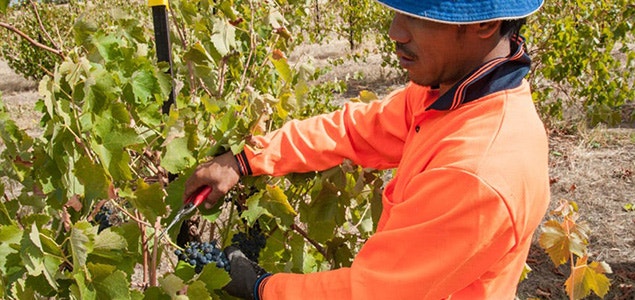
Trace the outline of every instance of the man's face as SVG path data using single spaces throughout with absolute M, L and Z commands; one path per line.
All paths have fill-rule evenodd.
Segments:
M 455 25 L 444 24 L 411 17 L 400 13 L 396 13 L 389 31 L 389 37 L 397 43 L 396 53 L 399 59 L 401 67 L 407 70 L 410 80 L 420 85 L 427 86 L 433 86 L 450 87 L 470 71 L 473 67 L 466 55 L 465 45 L 466 45 L 465 29 Z

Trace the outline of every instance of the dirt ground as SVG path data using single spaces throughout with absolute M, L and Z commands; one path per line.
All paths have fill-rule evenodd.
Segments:
M 626 211 L 625 204 L 635 204 L 635 128 L 598 128 L 593 130 L 581 129 L 574 134 L 550 131 L 550 172 L 553 206 L 560 199 L 576 201 L 580 208 L 581 220 L 587 223 L 591 229 L 589 244 L 591 261 L 606 261 L 611 266 L 613 273 L 608 275 L 613 285 L 605 299 L 635 299 L 635 211 Z M 519 285 L 518 299 L 565 299 L 564 282 L 569 273 L 566 266 L 555 268 L 544 252 L 536 245 L 531 251 L 528 260 L 529 266 L 533 269 L 528 278 Z M 37 134 L 39 115 L 33 111 L 33 106 L 38 97 L 35 83 L 21 78 L 11 71 L 4 62 L 0 62 L 0 88 L 5 106 L 15 115 L 18 125 L 32 133 Z M 375 92 L 381 96 L 403 83 L 403 79 L 386 69 L 378 69 L 380 59 L 378 55 L 369 55 L 366 62 L 353 63 L 347 62 L 328 74 L 325 80 L 342 79 L 350 77 L 357 72 L 365 74 L 364 79 L 350 80 L 348 92 L 340 96 L 344 99 L 355 96 L 360 90 L 367 89 Z M 317 66 L 325 66 L 329 58 L 334 58 L 347 52 L 346 42 L 335 42 L 325 46 L 310 46 L 298 48 L 289 58 L 293 61 L 311 61 Z M 598 298 L 591 295 L 590 299 Z

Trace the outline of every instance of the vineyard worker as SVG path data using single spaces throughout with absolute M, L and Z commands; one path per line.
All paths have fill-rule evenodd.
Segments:
M 328 169 L 348 159 L 361 166 L 379 169 L 397 168 L 396 174 L 383 191 L 383 210 L 375 234 L 366 241 L 350 267 L 308 274 L 279 273 L 259 277 L 260 268 L 246 260 L 240 251 L 229 250 L 232 282 L 225 288 L 230 294 L 251 299 L 513 299 L 530 246 L 533 234 L 547 209 L 549 198 L 546 133 L 534 107 L 528 82 L 523 78 L 529 71 L 530 60 L 524 51 L 523 40 L 517 33 L 525 18 L 540 8 L 542 0 L 509 1 L 505 0 L 378 0 L 396 12 L 388 34 L 396 43 L 400 65 L 407 70 L 411 82 L 385 99 L 366 104 L 348 103 L 341 110 L 301 121 L 291 121 L 278 130 L 256 138 L 257 144 L 247 146 L 239 155 L 225 154 L 200 165 L 186 183 L 186 197 L 204 184 L 212 186 L 215 191 L 206 204 L 213 204 L 245 175 L 277 175 Z

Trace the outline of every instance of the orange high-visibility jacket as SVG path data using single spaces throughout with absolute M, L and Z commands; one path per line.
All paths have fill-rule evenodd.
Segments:
M 522 40 L 518 39 L 513 55 L 484 65 L 461 81 L 449 92 L 439 97 L 437 90 L 412 84 L 391 94 L 384 100 L 367 104 L 349 103 L 336 112 L 299 121 L 291 121 L 278 130 L 256 139 L 258 146 L 246 148 L 237 158 L 244 173 L 274 175 L 328 169 L 348 159 L 362 166 L 380 169 L 397 168 L 396 174 L 383 193 L 383 211 L 375 234 L 365 243 L 349 268 L 306 274 L 277 273 L 271 276 L 264 287 L 263 299 L 513 299 L 530 246 L 533 233 L 543 218 L 549 202 L 548 164 L 548 148 L 545 130 L 535 110 L 528 83 L 523 79 L 530 62 L 522 49 Z

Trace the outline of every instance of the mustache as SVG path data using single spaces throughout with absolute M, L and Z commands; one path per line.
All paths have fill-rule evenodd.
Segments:
M 417 57 L 415 53 L 408 49 L 405 45 L 405 44 L 399 42 L 395 42 L 395 47 L 397 52 L 404 56 L 408 57 L 406 58 L 414 59 Z

